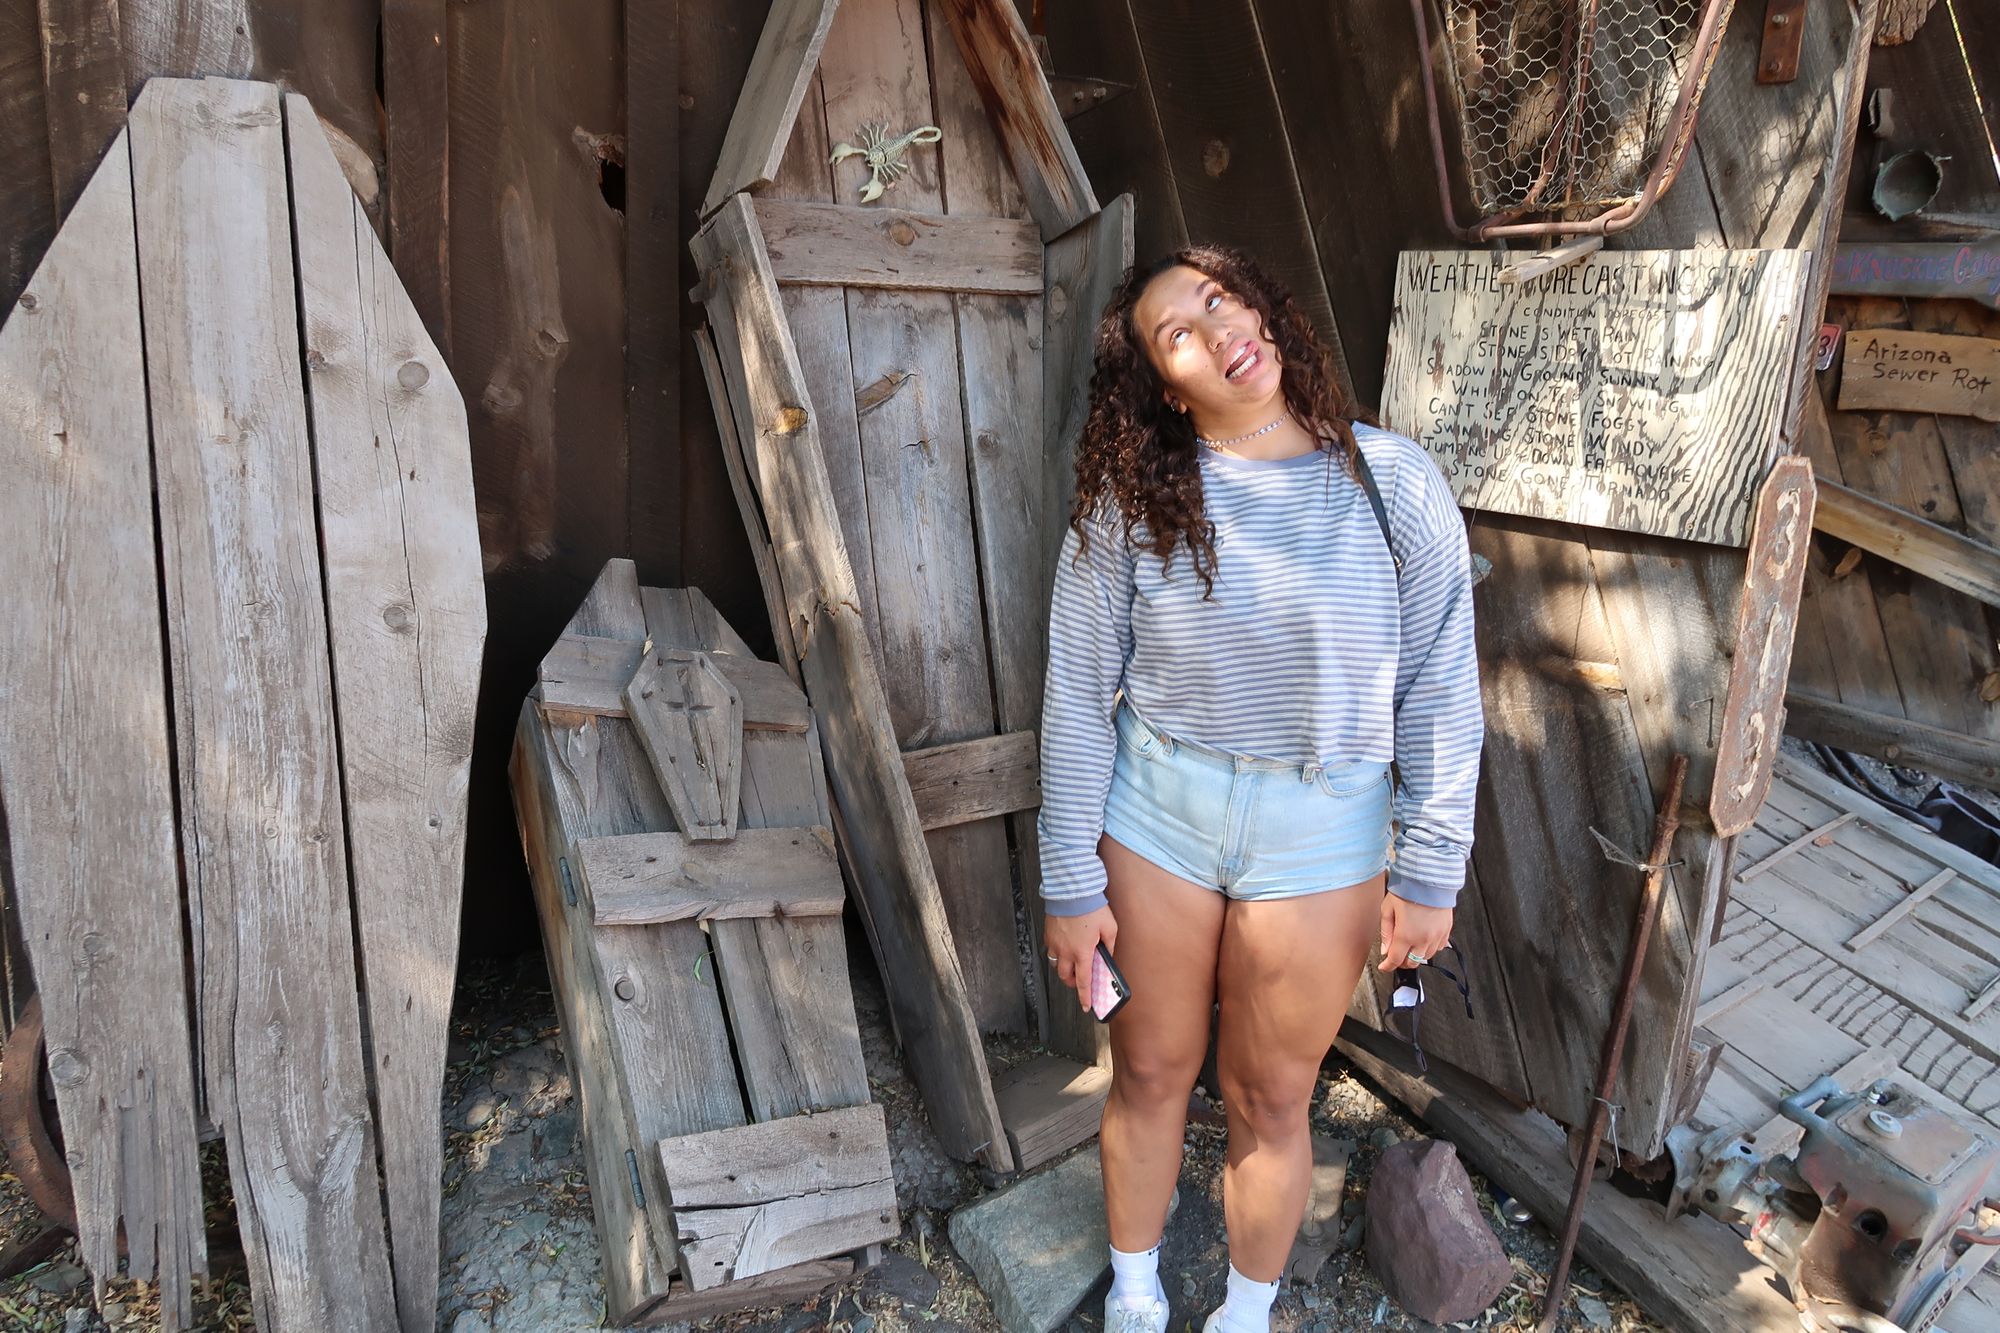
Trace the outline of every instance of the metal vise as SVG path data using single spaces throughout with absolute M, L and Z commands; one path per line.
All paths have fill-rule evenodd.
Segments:
M 1679 1168 L 1670 1215 L 1695 1208 L 1750 1229 L 1752 1247 L 1787 1279 L 1805 1327 L 1823 1333 L 1922 1333 L 2000 1246 L 2000 1212 L 1987 1203 L 1988 1183 L 2000 1161 L 2000 1142 L 1892 1080 L 1879 1080 L 1858 1093 L 1848 1093 L 1828 1076 L 1782 1100 L 1780 1112 L 1805 1131 L 1795 1156 L 1765 1158 L 1739 1133 L 1671 1144 Z

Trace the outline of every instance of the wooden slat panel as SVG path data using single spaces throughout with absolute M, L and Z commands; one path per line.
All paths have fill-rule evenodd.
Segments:
M 206 1270 L 202 1194 L 196 1157 L 194 1063 L 184 990 L 182 924 L 159 607 L 130 156 L 120 136 L 0 332 L 0 557 L 0 580 L 11 591 L 0 631 L 0 809 L 5 809 L 8 875 L 39 976 L 52 1087 L 64 1127 L 84 1261 L 102 1278 L 118 1274 L 121 1231 L 134 1277 L 158 1277 L 166 1318 L 190 1319 L 190 1275 Z
M 979 98 L 1011 164 L 1044 241 L 1052 241 L 1098 211 L 1098 203 L 1071 142 L 1016 7 L 982 0 L 936 0 L 957 38 L 957 48 Z
M 665 1140 L 658 1145 L 658 1154 L 671 1190 L 675 1226 L 689 1264 L 690 1284 L 698 1291 L 732 1278 L 750 1276 L 831 1251 L 861 1247 L 897 1235 L 896 1203 L 882 1109 L 869 1105 Z
M 877 574 L 873 590 L 882 654 L 877 664 L 899 747 L 905 750 L 992 734 L 996 730 L 992 680 L 982 620 L 981 579 L 970 489 L 970 451 L 952 295 L 849 288 L 846 293 L 851 392 L 857 401 L 861 487 L 870 517 L 870 555 Z M 969 997 L 982 1031 L 1025 1032 L 1028 1015 L 1004 827 L 989 820 L 931 830 L 926 836 Z M 849 139 L 863 123 L 935 124 L 922 7 L 917 0 L 882 0 L 844 8 L 837 14 L 823 53 L 828 137 Z M 933 148 L 912 152 L 891 196 L 898 206 L 936 211 L 943 207 L 941 153 Z M 868 175 L 858 159 L 848 158 L 834 167 L 835 199 L 853 199 Z M 966 375 L 1006 374 L 965 357 Z
M 152 81 L 133 110 L 131 142 L 175 717 L 190 919 L 196 924 L 197 1011 L 207 1114 L 223 1131 L 260 1326 L 272 1328 L 391 1327 L 396 1321 L 364 1064 L 318 534 L 316 530 L 280 107 L 273 85 L 215 79 Z
M 764 26 L 721 147 L 717 167 L 700 210 L 703 217 L 710 215 L 733 194 L 773 180 L 835 16 L 838 0 L 775 0 Z
M 844 905 L 844 891 L 829 829 L 744 827 L 730 840 L 693 842 L 680 833 L 647 833 L 578 841 L 576 869 L 590 889 L 596 925 L 605 926 L 760 917 L 839 915 Z
M 1042 242 L 1034 224 L 993 216 L 956 218 L 889 208 L 812 203 L 767 197 L 752 204 L 778 279 L 783 284 L 808 284 L 941 291 L 1041 294 Z
M 934 1127 L 950 1153 L 982 1157 L 997 1170 L 1010 1165 L 977 1034 L 914 805 L 901 775 L 901 758 L 862 619 L 856 608 L 856 593 L 802 369 L 784 324 L 784 308 L 747 207 L 740 201 L 721 210 L 693 243 L 709 285 L 708 306 L 736 420 L 756 450 L 758 487 L 785 586 L 788 620 L 797 626 L 804 647 L 803 674 L 827 738 L 828 770 L 835 798 L 848 816 L 843 843 L 851 856 L 894 1013 Z
M 464 403 L 340 169 L 306 99 L 290 95 L 286 110 L 317 487 L 356 921 L 369 1016 L 378 1132 L 381 1137 L 399 1315 L 404 1333 L 429 1333 L 436 1321 L 441 1142 L 435 1130 L 443 1079 L 463 887 L 467 780 L 486 618 Z
M 906 774 L 923 823 L 926 830 L 1038 807 L 1041 801 L 1038 738 L 1034 731 L 1017 731 L 998 736 L 912 751 L 904 756 Z

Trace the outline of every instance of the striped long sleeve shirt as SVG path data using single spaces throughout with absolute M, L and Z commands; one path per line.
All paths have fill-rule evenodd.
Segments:
M 1119 516 L 1108 508 L 1087 520 L 1089 544 L 1068 532 L 1054 584 L 1041 745 L 1043 802 L 1038 820 L 1045 909 L 1055 915 L 1077 915 L 1104 905 L 1105 869 L 1097 854 L 1115 754 L 1114 711 L 1120 690 L 1166 732 L 1226 751 L 1290 763 L 1395 760 L 1400 773 L 1390 892 L 1421 905 L 1451 907 L 1461 889 L 1470 848 L 1483 726 L 1473 631 L 1473 604 L 1465 528 L 1446 479 L 1422 448 L 1399 435 L 1357 424 L 1355 433 L 1383 496 L 1395 549 L 1405 562 L 1400 579 L 1362 486 L 1326 451 L 1280 460 L 1252 460 L 1202 451 L 1204 514 L 1215 526 L 1216 578 L 1210 602 L 1183 546 L 1166 561 L 1127 545 Z

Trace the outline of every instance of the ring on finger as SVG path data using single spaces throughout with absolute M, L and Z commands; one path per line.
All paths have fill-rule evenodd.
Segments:
M 1411 965 L 1420 966 L 1426 964 L 1429 960 L 1428 956 L 1415 951 L 1411 951 L 1406 954 L 1406 961 Z

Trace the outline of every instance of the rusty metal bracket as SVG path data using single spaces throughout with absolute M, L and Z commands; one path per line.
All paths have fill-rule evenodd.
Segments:
M 1784 699 L 1816 505 L 1816 482 L 1809 460 L 1789 455 L 1777 461 L 1758 492 L 1744 585 L 1708 810 L 1718 837 L 1730 837 L 1750 829 L 1767 793 L 1783 729 Z
M 1805 0 L 1767 0 L 1756 77 L 1758 83 L 1768 85 L 1789 83 L 1797 78 L 1800 64 L 1807 8 Z

